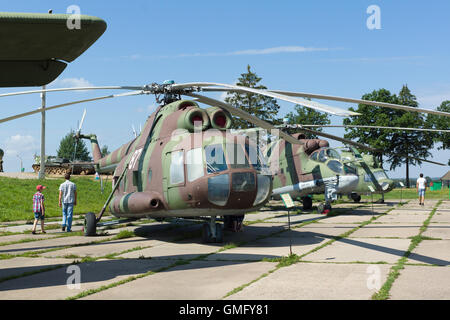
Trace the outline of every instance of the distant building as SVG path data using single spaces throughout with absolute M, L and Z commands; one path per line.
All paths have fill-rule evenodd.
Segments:
M 450 169 L 444 176 L 440 178 L 443 187 L 446 186 L 448 187 L 450 184 Z

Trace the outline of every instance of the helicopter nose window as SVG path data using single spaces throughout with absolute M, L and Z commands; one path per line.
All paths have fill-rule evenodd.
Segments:
M 311 156 L 311 159 L 317 161 L 318 161 L 318 152 L 314 152 Z
M 327 157 L 325 153 L 325 150 L 321 150 L 319 154 L 318 158 L 320 162 L 325 162 L 327 159 Z
M 340 160 L 341 157 L 340 156 L 338 152 L 334 149 L 330 149 L 332 148 L 326 150 L 326 155 L 330 158 Z
M 234 169 L 245 168 L 249 168 L 250 166 L 248 160 L 242 147 L 240 144 L 226 144 L 226 147 L 227 155 L 230 165 L 230 167 Z
M 251 172 L 241 172 L 237 173 L 233 173 L 232 176 L 232 190 L 234 191 L 243 192 L 248 191 L 252 191 L 256 188 L 255 178 L 254 174 Z
M 343 166 L 341 162 L 334 160 L 330 160 L 327 165 L 331 170 L 337 173 L 341 173 L 342 171 Z
M 204 151 L 205 149 L 205 159 L 207 168 L 207 172 L 208 174 L 223 171 L 227 169 L 227 167 L 224 152 L 221 144 L 217 144 L 213 145 L 209 145 L 205 146 Z
M 203 166 L 202 149 L 200 148 L 196 148 L 190 150 L 186 152 L 186 162 L 188 181 L 193 181 L 203 176 L 204 174 Z
M 223 174 L 208 178 L 208 200 L 212 203 L 221 206 L 223 206 L 227 203 L 230 191 L 229 184 L 229 174 Z
M 349 164 L 344 164 L 344 172 L 347 174 L 357 174 L 357 170 L 353 165 Z
M 257 177 L 257 182 L 258 188 L 256 197 L 253 206 L 257 205 L 261 203 L 267 198 L 269 194 L 271 181 L 271 177 L 266 175 L 262 175 L 258 174 Z

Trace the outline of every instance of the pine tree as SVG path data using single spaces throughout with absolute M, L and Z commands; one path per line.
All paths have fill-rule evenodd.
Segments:
M 276 103 L 276 99 L 251 93 L 231 93 L 224 99 L 226 103 L 230 104 L 234 107 L 239 108 L 261 119 L 273 124 L 280 124 L 281 120 L 277 117 L 280 106 Z M 242 73 L 236 85 L 239 86 L 244 86 L 257 89 L 267 89 L 264 85 L 258 84 L 262 79 L 250 70 L 250 64 L 247 67 L 247 73 Z M 250 123 L 245 120 L 238 118 L 233 118 L 233 128 L 239 129 L 254 128 L 254 124 Z
M 73 160 L 75 148 L 76 141 L 75 140 L 75 133 L 72 129 L 66 136 L 61 139 L 59 147 L 57 151 L 57 156 L 61 158 L 65 158 L 71 161 Z M 84 141 L 80 139 L 77 144 L 76 149 L 75 160 L 84 161 L 92 161 L 91 157 L 89 156 L 89 152 Z
M 289 124 L 298 124 L 303 125 L 307 124 L 316 125 L 325 125 L 330 124 L 329 115 L 325 113 L 315 111 L 313 109 L 298 105 L 295 105 L 295 112 L 291 112 L 286 115 L 288 125 Z M 313 134 L 306 133 L 306 137 L 313 139 L 317 138 L 317 136 Z M 320 131 L 324 130 L 320 127 L 314 127 L 313 130 L 322 132 Z M 296 132 L 295 128 L 292 133 Z

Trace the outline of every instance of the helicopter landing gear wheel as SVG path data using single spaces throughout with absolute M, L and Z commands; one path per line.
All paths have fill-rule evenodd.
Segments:
M 95 214 L 91 212 L 89 212 L 85 215 L 84 226 L 84 232 L 85 236 L 95 236 L 96 234 L 96 228 L 97 220 Z
M 361 195 L 354 193 L 353 192 L 350 196 L 353 201 L 357 203 L 359 203 L 361 200 Z
M 215 222 L 215 217 L 212 217 L 210 223 L 204 223 L 202 227 L 202 239 L 204 243 L 219 243 L 223 242 L 223 229 L 221 224 Z
M 324 214 L 326 210 L 330 211 L 331 209 L 331 205 L 326 203 L 320 203 L 318 206 L 317 210 L 319 214 Z
M 302 197 L 303 210 L 310 210 L 312 207 L 312 199 L 309 197 L 304 197 L 303 199 Z

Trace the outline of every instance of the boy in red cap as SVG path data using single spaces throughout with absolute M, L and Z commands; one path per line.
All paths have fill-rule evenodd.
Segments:
M 41 229 L 42 233 L 46 233 L 44 229 L 45 205 L 44 207 L 44 195 L 40 192 L 47 187 L 40 185 L 39 184 L 36 188 L 37 192 L 33 195 L 33 208 L 35 219 L 32 231 L 32 235 L 36 233 L 36 227 L 39 219 L 40 221 L 41 219 Z

